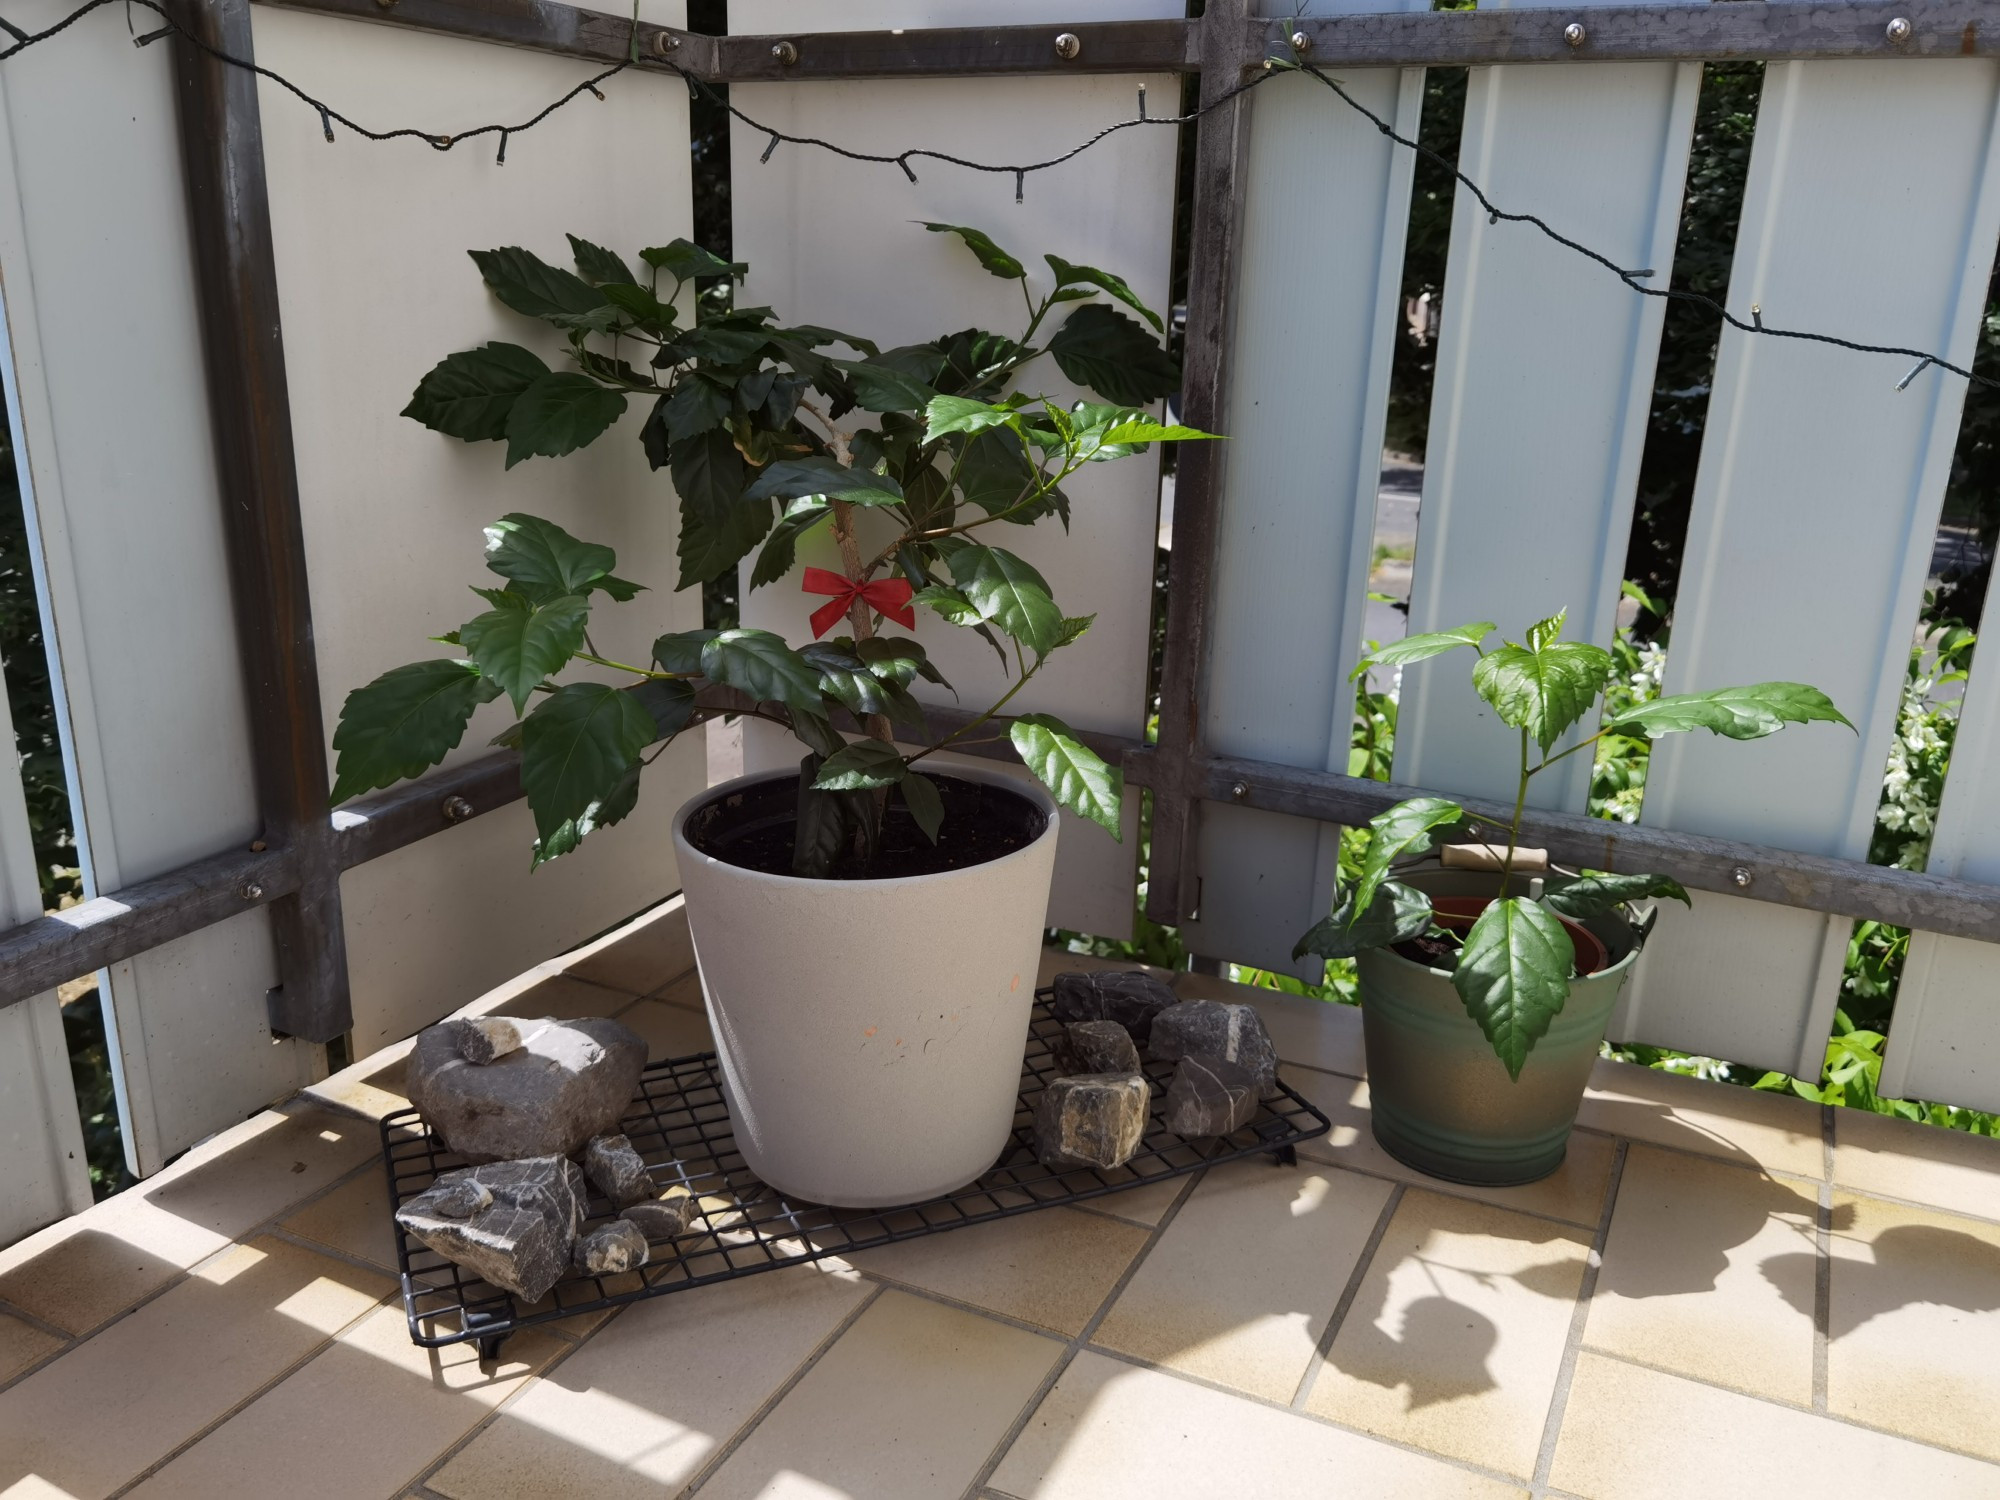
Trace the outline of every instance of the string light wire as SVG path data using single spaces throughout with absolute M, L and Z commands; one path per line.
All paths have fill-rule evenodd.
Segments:
M 1609 256 L 1555 229 L 1538 215 L 1503 209 L 1451 159 L 1394 129 L 1391 123 L 1361 103 L 1338 81 L 1302 57 L 1267 60 L 1266 66 L 1192 111 L 1172 116 L 1149 115 L 1142 85 L 1137 116 L 1108 125 L 1061 154 L 1026 163 L 988 163 L 920 146 L 891 154 L 859 151 L 820 137 L 787 133 L 748 115 L 707 82 L 669 60 L 655 64 L 680 77 L 693 96 L 706 97 L 751 130 L 769 138 L 761 159 L 767 163 L 780 144 L 820 150 L 858 163 L 894 166 L 916 183 L 912 162 L 926 160 L 981 173 L 1013 176 L 1017 203 L 1023 200 L 1026 175 L 1063 166 L 1122 130 L 1150 126 L 1178 127 L 1190 124 L 1285 73 L 1297 72 L 1317 80 L 1392 142 L 1442 167 L 1470 194 L 1494 225 L 1505 222 L 1527 225 L 1557 244 L 1601 266 L 1638 295 L 1692 304 L 1743 334 L 1822 344 L 1860 354 L 1894 355 L 1916 361 L 1893 389 L 1905 391 L 1924 370 L 1934 367 L 1991 389 L 2000 383 L 1923 349 L 1860 342 L 1835 335 L 1768 325 L 1755 305 L 1747 322 L 1711 296 L 1689 290 L 1647 285 L 1657 272 L 1623 267 Z M 207 55 L 277 84 L 316 112 L 328 142 L 336 141 L 335 124 L 372 143 L 411 137 L 444 152 L 474 137 L 499 135 L 496 162 L 504 165 L 509 138 L 530 130 L 586 92 L 604 98 L 598 86 L 631 68 L 638 62 L 636 20 L 630 56 L 572 88 L 525 121 L 514 125 L 488 124 L 449 134 L 405 126 L 379 131 L 365 127 L 271 69 L 227 53 L 187 30 L 155 0 L 123 0 L 128 15 L 133 4 L 154 12 L 166 24 L 133 40 L 138 47 L 176 33 Z M 16 39 L 0 52 L 0 63 L 60 34 L 88 15 L 119 0 L 89 0 L 41 32 L 29 33 L 0 16 L 0 29 Z

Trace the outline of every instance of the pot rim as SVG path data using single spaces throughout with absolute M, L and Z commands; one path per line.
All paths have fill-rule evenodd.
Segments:
M 779 780 L 797 780 L 798 770 L 751 773 L 710 786 L 683 803 L 673 816 L 671 832 L 677 859 L 683 869 L 691 862 L 729 872 L 731 877 L 776 889 L 865 888 L 871 890 L 895 889 L 961 879 L 973 879 L 1016 862 L 1038 857 L 1043 845 L 1055 841 L 1060 827 L 1059 808 L 1043 786 L 1032 780 L 1024 783 L 986 768 L 953 766 L 938 773 L 962 780 L 994 786 L 1021 796 L 1045 814 L 1045 829 L 1027 845 L 997 858 L 956 869 L 916 875 L 837 880 L 758 871 L 717 858 L 694 847 L 685 834 L 685 825 L 698 809 L 736 790 Z
M 1649 924 L 1643 926 L 1630 915 L 1630 903 L 1615 908 L 1632 936 L 1632 945 L 1624 957 L 1588 974 L 1574 977 L 1569 981 L 1571 985 L 1599 980 L 1620 974 L 1635 962 L 1643 951 L 1651 929 Z M 1394 952 L 1389 945 L 1362 951 L 1376 961 L 1385 961 L 1450 981 L 1454 971 L 1418 963 Z M 1391 871 L 1397 879 L 1413 873 L 1421 874 L 1441 868 L 1432 856 Z

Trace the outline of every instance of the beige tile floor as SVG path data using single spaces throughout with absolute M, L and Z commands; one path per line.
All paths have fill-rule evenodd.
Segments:
M 452 1500 L 699 1496 L 797 1500 L 1157 1500 L 1161 1497 L 1727 1497 L 1854 1489 L 2000 1499 L 2000 1143 L 1602 1063 L 1565 1168 L 1547 1182 L 1515 1190 L 1464 1190 L 1405 1170 L 1372 1141 L 1357 1012 L 1256 992 L 1294 1082 L 1333 1122 L 1292 1167 L 1245 1162 L 1121 1195 L 559 1323 L 515 1337 L 489 1366 L 468 1345 L 421 1351 L 405 1337 L 374 1122 L 399 1107 L 404 1043 L 203 1145 L 152 1181 L 0 1253 L 0 1498 L 123 1496 Z M 673 906 L 495 991 L 471 1009 L 518 1014 L 621 1014 L 663 1056 L 707 1044 L 684 922 Z M 1218 979 L 1176 978 L 1185 993 L 1221 994 Z

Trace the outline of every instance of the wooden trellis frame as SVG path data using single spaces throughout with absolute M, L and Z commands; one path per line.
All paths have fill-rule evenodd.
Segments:
M 327 778 L 255 80 L 176 37 L 181 133 L 236 609 L 264 828 L 257 841 L 0 934 L 0 1007 L 266 904 L 272 906 L 282 981 L 270 1004 L 273 1032 L 323 1042 L 351 1027 L 338 874 L 519 798 L 518 757 L 499 753 L 324 813 Z M 638 25 L 639 69 L 677 68 L 714 83 L 1029 74 L 1168 72 L 1199 75 L 1203 102 L 1215 102 L 1269 57 L 1301 51 L 1323 67 L 1675 60 L 1993 57 L 2000 44 L 1977 0 L 1640 6 L 1362 15 L 1284 23 L 1249 16 L 1247 0 L 1213 0 L 1204 20 L 717 37 Z M 1154 797 L 1151 916 L 1176 922 L 1193 908 L 1191 839 L 1204 802 L 1221 802 L 1342 824 L 1365 820 L 1412 789 L 1210 752 L 1200 732 L 1220 494 L 1220 455 L 1196 444 L 1181 459 L 1159 745 L 1086 735 Z M 1662 870 L 1691 887 L 1991 942 L 2000 941 L 2000 887 L 1567 814 L 1530 812 L 1523 833 L 1565 860 L 1598 868 Z M 1228 392 L 1227 354 L 1249 104 L 1242 96 L 1220 104 L 1198 124 L 1184 408 L 1188 421 L 1220 431 Z M 630 19 L 537 0 L 264 0 L 274 5 L 605 62 L 626 60 L 635 34 Z M 200 39 L 239 58 L 251 56 L 250 0 L 185 0 L 177 14 Z M 1473 803 L 1475 816 L 1504 823 L 1508 809 Z M 934 709 L 941 731 L 960 720 Z

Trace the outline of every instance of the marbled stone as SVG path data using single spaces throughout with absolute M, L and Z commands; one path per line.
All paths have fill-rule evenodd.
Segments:
M 1122 1025 L 1141 1046 L 1145 1045 L 1155 1013 L 1174 1003 L 1173 993 L 1164 982 L 1147 973 L 1135 971 L 1064 972 L 1053 977 L 1052 1013 L 1062 1021 L 1110 1020 Z
M 632 1204 L 621 1210 L 619 1217 L 637 1226 L 649 1241 L 659 1242 L 672 1240 L 686 1231 L 696 1209 L 696 1202 L 686 1188 L 677 1185 L 649 1201 Z
M 450 1149 L 474 1163 L 574 1154 L 593 1137 L 615 1131 L 634 1093 L 647 1056 L 646 1042 L 628 1028 L 607 1018 L 552 1022 L 529 1032 L 519 1046 L 483 1066 L 467 1063 L 461 1044 L 470 1022 L 450 1019 L 419 1034 L 407 1068 L 407 1096 Z
M 619 1208 L 655 1198 L 658 1190 L 647 1165 L 624 1134 L 595 1137 L 586 1146 L 583 1157 L 583 1168 L 589 1180 Z
M 1065 1072 L 1080 1074 L 1134 1073 L 1142 1071 L 1140 1055 L 1130 1035 L 1122 1025 L 1108 1020 L 1071 1022 L 1064 1028 L 1063 1045 L 1060 1050 Z
M 648 1257 L 647 1236 L 632 1222 L 619 1218 L 596 1227 L 575 1242 L 572 1259 L 576 1269 L 588 1275 L 605 1275 L 621 1273 L 646 1264 Z
M 1112 1168 L 1123 1164 L 1136 1152 L 1147 1126 L 1151 1089 L 1142 1074 L 1057 1077 L 1046 1086 L 1035 1106 L 1034 1123 L 1037 1157 L 1044 1166 L 1061 1169 L 1081 1167 Z
M 1177 1061 L 1186 1055 L 1210 1055 L 1241 1065 L 1251 1076 L 1260 1095 L 1270 1089 L 1275 1081 L 1278 1058 L 1273 1044 L 1254 1006 L 1207 1000 L 1179 1001 L 1155 1015 L 1147 1056 L 1156 1061 Z
M 563 1156 L 547 1155 L 531 1159 L 493 1162 L 449 1173 L 397 1209 L 396 1220 L 413 1238 L 488 1282 L 531 1303 L 543 1298 L 569 1267 L 572 1246 L 585 1209 L 585 1184 L 580 1170 Z M 467 1219 L 450 1212 L 468 1201 L 468 1184 L 490 1195 L 487 1204 Z
M 464 1018 L 458 1033 L 459 1051 L 464 1060 L 476 1066 L 487 1066 L 497 1058 L 518 1049 L 531 1034 L 552 1023 L 551 1018 L 527 1019 L 499 1016 Z
M 1181 1059 L 1165 1099 L 1165 1124 L 1168 1129 L 1185 1138 L 1226 1136 L 1246 1126 L 1257 1112 L 1259 1095 L 1253 1076 L 1240 1064 L 1209 1054 L 1188 1054 Z

